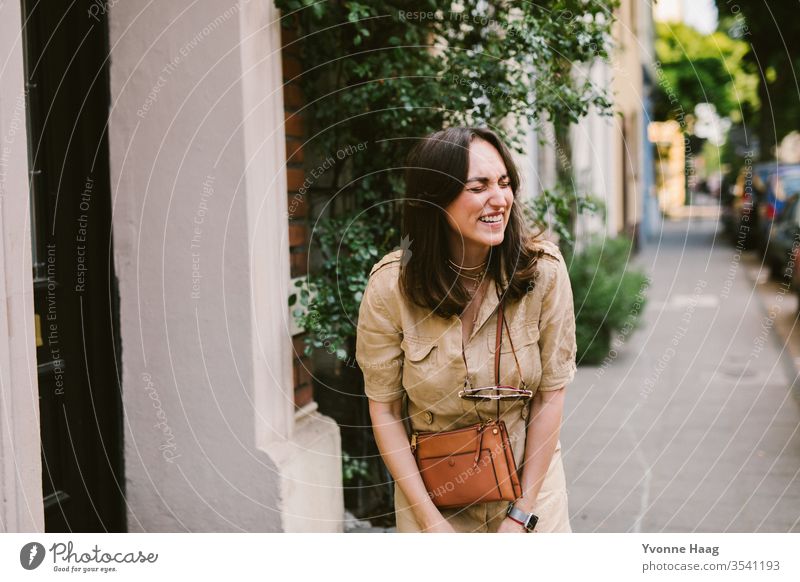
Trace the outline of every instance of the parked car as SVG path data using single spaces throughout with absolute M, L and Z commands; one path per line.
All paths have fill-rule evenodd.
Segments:
M 798 294 L 798 312 L 800 312 L 800 244 L 790 253 L 790 258 L 791 264 L 795 267 L 791 270 L 790 289 L 796 294 Z
M 734 201 L 734 191 L 738 177 L 738 173 L 734 171 L 728 171 L 723 177 L 720 189 L 720 219 L 722 230 L 722 235 L 730 239 L 735 243 L 736 236 L 736 232 L 738 225 L 738 218 L 735 214 L 733 205 Z
M 773 220 L 766 249 L 765 261 L 770 268 L 770 274 L 773 279 L 785 281 L 794 281 L 794 272 L 800 269 L 800 264 L 796 263 L 797 252 L 800 247 L 800 193 L 795 193 L 786 199 L 778 216 Z
M 735 245 L 741 243 L 748 249 L 759 247 L 761 243 L 760 237 L 761 229 L 759 223 L 760 214 L 759 209 L 761 203 L 765 196 L 767 179 L 771 173 L 777 171 L 777 162 L 767 162 L 746 166 L 741 169 L 732 190 L 731 215 L 729 219 L 733 228 L 731 232 L 732 241 Z
M 773 224 L 782 211 L 790 197 L 800 192 L 800 164 L 778 165 L 774 171 L 769 172 L 766 182 L 766 188 L 761 202 L 758 206 L 758 225 L 761 247 L 764 251 L 764 257 L 768 258 L 767 248 L 772 236 Z

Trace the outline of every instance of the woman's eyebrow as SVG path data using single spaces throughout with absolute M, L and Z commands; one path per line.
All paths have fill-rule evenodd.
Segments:
M 477 177 L 471 177 L 466 180 L 466 182 L 478 181 L 481 182 L 488 182 L 490 178 L 479 176 Z M 503 174 L 498 179 L 500 180 L 509 178 L 507 174 Z

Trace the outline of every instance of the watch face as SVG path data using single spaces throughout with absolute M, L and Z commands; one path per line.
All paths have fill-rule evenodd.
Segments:
M 529 531 L 533 531 L 538 521 L 538 517 L 534 514 L 530 514 L 525 526 Z

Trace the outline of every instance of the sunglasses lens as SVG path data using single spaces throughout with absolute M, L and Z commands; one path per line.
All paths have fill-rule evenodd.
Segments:
M 470 400 L 498 400 L 521 399 L 532 398 L 532 391 L 525 389 L 521 389 L 510 386 L 488 386 L 490 387 L 474 388 L 462 391 L 461 397 Z

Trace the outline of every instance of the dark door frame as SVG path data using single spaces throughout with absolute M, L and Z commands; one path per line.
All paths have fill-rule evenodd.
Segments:
M 39 0 L 22 0 L 28 123 L 34 299 L 36 318 L 45 531 L 52 532 L 126 532 L 124 484 L 118 293 L 113 261 L 112 214 L 107 128 L 110 98 L 108 72 L 108 32 L 105 12 L 96 11 L 96 0 L 75 0 L 69 3 L 46 3 Z

